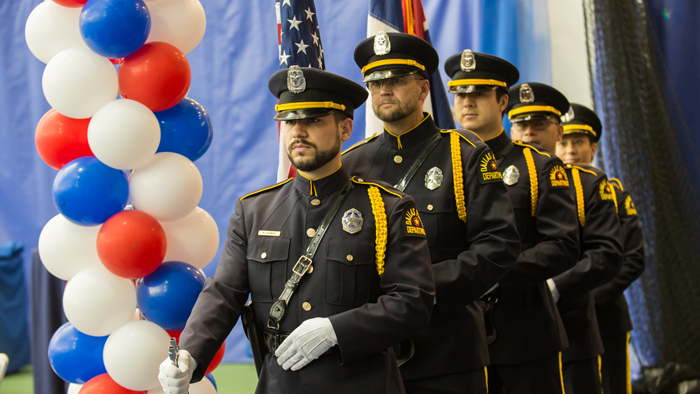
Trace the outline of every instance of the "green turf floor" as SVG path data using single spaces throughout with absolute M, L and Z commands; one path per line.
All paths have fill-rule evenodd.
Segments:
M 257 382 L 257 378 L 253 364 L 222 364 L 213 372 L 218 388 L 218 394 L 249 394 L 254 392 Z M 31 367 L 25 367 L 21 371 L 9 375 L 5 377 L 0 386 L 0 394 L 33 394 L 33 383 Z

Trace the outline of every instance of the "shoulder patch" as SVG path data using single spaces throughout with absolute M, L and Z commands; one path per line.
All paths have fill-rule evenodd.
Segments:
M 624 205 L 626 213 L 629 216 L 637 216 L 637 212 L 634 203 L 633 203 L 631 195 L 627 195 L 626 199 L 625 197 Z
M 550 188 L 569 188 L 569 182 L 567 174 L 565 170 L 562 166 L 557 164 L 558 165 L 554 165 L 550 171 L 549 178 Z
M 289 178 L 286 180 L 271 186 L 266 187 L 248 194 L 240 198 L 241 201 L 246 198 L 263 192 L 269 190 L 276 188 L 285 184 L 289 182 L 295 178 Z
M 624 189 L 619 179 L 615 178 L 609 178 L 609 180 L 610 184 L 619 189 L 624 191 Z
M 602 200 L 614 200 L 613 187 L 608 181 L 609 180 L 605 179 L 600 182 L 599 187 L 599 193 Z
M 551 155 L 547 153 L 539 151 L 539 150 L 532 145 L 527 143 L 525 143 L 519 140 L 513 140 L 512 142 L 516 145 L 527 148 L 530 148 L 539 154 L 547 157 L 551 157 Z
M 423 223 L 416 208 L 415 203 L 408 203 L 404 208 L 402 217 L 403 217 L 402 227 L 404 236 L 410 236 L 417 237 L 426 238 L 426 235 Z
M 482 184 L 496 182 L 503 182 L 502 174 L 498 170 L 497 161 L 492 151 L 488 150 L 480 154 L 479 161 L 479 182 Z
M 358 147 L 365 144 L 373 139 L 377 136 L 377 133 L 376 133 L 371 136 L 355 144 L 341 153 L 341 156 Z

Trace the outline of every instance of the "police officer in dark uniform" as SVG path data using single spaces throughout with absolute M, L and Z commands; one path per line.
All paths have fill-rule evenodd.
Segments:
M 297 168 L 297 177 L 241 197 L 231 218 L 227 241 L 214 277 L 208 279 L 181 336 L 178 367 L 167 360 L 162 363 L 159 378 L 167 393 L 187 393 L 188 383 L 201 380 L 208 365 L 238 319 L 250 294 L 258 326 L 263 328 L 266 348 L 256 393 L 403 393 L 404 389 L 391 345 L 423 329 L 428 323 L 434 300 L 434 285 L 424 228 L 413 199 L 383 183 L 376 183 L 350 176 L 340 164 L 341 143 L 351 136 L 353 111 L 367 99 L 366 90 L 354 82 L 321 70 L 293 66 L 270 77 L 269 88 L 279 100 L 275 119 L 282 122 L 281 131 L 291 161 Z
M 445 64 L 445 70 L 452 79 L 449 85 L 455 96 L 455 112 L 461 125 L 475 132 L 492 148 L 510 195 L 521 240 L 521 251 L 515 266 L 500 281 L 498 287 L 483 298 L 489 310 L 486 315 L 487 330 L 493 342 L 489 345 L 491 363 L 488 368 L 489 391 L 493 393 L 563 393 L 563 385 L 560 366 L 562 350 L 568 345 L 563 327 L 553 299 L 545 281 L 573 267 L 578 258 L 578 233 L 575 206 L 569 190 L 568 179 L 552 178 L 551 174 L 564 165 L 555 155 L 536 146 L 511 139 L 501 127 L 502 115 L 510 107 L 509 118 L 517 126 L 519 122 L 556 117 L 568 110 L 568 102 L 565 98 L 537 85 L 523 85 L 522 94 L 519 86 L 515 88 L 516 95 L 508 95 L 506 89 L 518 80 L 517 69 L 505 60 L 492 56 L 466 50 L 449 58 Z
M 601 392 L 599 369 L 599 356 L 604 352 L 596 318 L 592 290 L 611 279 L 618 273 L 622 262 L 622 247 L 619 240 L 619 223 L 616 210 L 614 192 L 604 172 L 581 161 L 581 156 L 573 153 L 583 153 L 584 148 L 589 147 L 586 158 L 590 160 L 590 148 L 595 141 L 593 136 L 600 136 L 601 126 L 599 120 L 592 111 L 578 104 L 571 104 L 570 111 L 563 117 L 569 121 L 562 126 L 563 138 L 554 144 L 551 138 L 540 138 L 545 148 L 554 150 L 566 165 L 555 172 L 555 177 L 568 178 L 577 208 L 581 255 L 575 267 L 549 280 L 548 284 L 552 292 L 565 327 L 570 347 L 563 352 L 563 368 L 566 392 L 576 394 L 597 394 Z M 531 138 L 529 129 L 524 132 L 513 132 L 520 138 Z
M 607 394 L 624 394 L 631 391 L 631 381 L 629 375 L 629 332 L 632 328 L 628 307 L 623 291 L 640 276 L 644 268 L 643 237 L 641 229 L 631 196 L 623 188 L 620 181 L 616 179 L 610 179 L 608 184 L 593 191 L 594 195 L 591 201 L 600 200 L 595 193 L 608 196 L 606 206 L 609 211 L 611 202 L 615 202 L 620 226 L 620 239 L 623 249 L 623 258 L 622 269 L 614 279 L 595 289 L 592 293 L 595 300 L 595 311 L 602 343 L 589 344 L 589 348 L 603 349 L 604 353 L 593 365 L 595 375 L 598 380 L 598 367 L 603 381 L 603 391 Z M 564 139 L 557 144 L 557 153 L 571 170 L 578 168 L 582 171 L 586 169 L 602 176 L 602 171 L 583 164 L 592 162 L 602 131 L 602 124 L 594 111 L 577 104 L 571 104 L 571 111 L 564 125 Z M 584 219 L 587 227 L 581 232 L 586 233 L 592 221 L 586 204 Z M 613 192 L 617 201 L 610 201 L 609 192 Z M 574 341 L 567 325 L 567 330 L 572 347 Z M 593 314 L 588 304 L 585 309 L 588 315 Z M 608 230 L 600 228 L 604 235 Z M 586 175 L 582 173 L 582 184 Z M 564 315 L 560 301 L 560 312 Z
M 384 123 L 384 132 L 361 142 L 344 153 L 343 162 L 348 171 L 363 177 L 380 179 L 397 186 L 415 198 L 418 210 L 425 223 L 436 286 L 436 301 L 429 327 L 412 337 L 414 354 L 400 369 L 408 393 L 487 393 L 487 383 L 485 367 L 488 363 L 488 352 L 482 312 L 476 301 L 503 277 L 515 262 L 519 251 L 519 241 L 509 198 L 492 152 L 475 134 L 464 130 L 439 130 L 430 115 L 422 111 L 422 103 L 429 91 L 428 75 L 436 70 L 439 56 L 429 43 L 413 35 L 381 32 L 359 43 L 355 51 L 355 59 L 371 93 L 374 112 Z M 412 178 L 406 179 L 412 168 L 417 168 Z M 411 344 L 402 343 L 401 354 Z

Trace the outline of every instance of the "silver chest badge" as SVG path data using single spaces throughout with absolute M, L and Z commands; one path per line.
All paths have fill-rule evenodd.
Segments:
M 290 92 L 295 94 L 299 93 L 304 92 L 306 87 L 306 83 L 303 72 L 298 65 L 294 65 L 289 68 L 287 78 L 287 87 Z
M 461 58 L 460 66 L 463 71 L 468 72 L 474 71 L 476 68 L 476 61 L 474 55 L 472 51 L 468 49 L 463 51 Z
M 520 173 L 518 169 L 518 168 L 513 165 L 510 165 L 503 173 L 503 180 L 506 185 L 513 185 L 517 183 L 519 179 Z
M 526 83 L 525 83 L 520 86 L 519 93 L 519 98 L 521 103 L 526 104 L 530 104 L 534 102 L 535 98 L 534 92 L 533 91 L 531 87 Z
M 374 37 L 374 44 L 373 48 L 376 55 L 386 55 L 390 53 L 391 49 L 391 45 L 388 34 L 383 31 L 379 31 Z
M 437 167 L 430 168 L 425 176 L 425 187 L 430 190 L 434 190 L 441 186 L 443 179 L 443 174 L 442 170 Z
M 362 214 L 357 209 L 353 208 L 352 209 L 345 211 L 342 218 L 342 226 L 343 230 L 351 234 L 354 234 L 360 232 L 362 228 L 363 222 Z

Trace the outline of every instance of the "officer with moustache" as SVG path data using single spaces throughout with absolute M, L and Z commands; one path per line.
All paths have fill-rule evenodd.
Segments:
M 351 136 L 354 110 L 366 100 L 367 93 L 363 87 L 349 80 L 321 70 L 294 66 L 277 72 L 270 78 L 269 89 L 279 100 L 275 119 L 281 122 L 281 134 L 291 161 L 297 168 L 297 177 L 240 197 L 230 220 L 228 238 L 214 277 L 208 279 L 181 336 L 178 366 L 166 360 L 161 364 L 159 379 L 166 393 L 187 393 L 189 383 L 201 380 L 207 367 L 243 311 L 250 293 L 257 324 L 264 332 L 265 348 L 256 393 L 405 393 L 391 345 L 422 330 L 428 324 L 434 300 L 434 286 L 424 228 L 413 199 L 387 185 L 350 176 L 341 165 L 341 144 Z
M 491 363 L 488 368 L 489 391 L 497 393 L 564 393 L 561 372 L 561 351 L 568 346 L 564 329 L 546 280 L 573 267 L 578 259 L 579 248 L 575 206 L 569 190 L 568 178 L 554 179 L 552 175 L 564 167 L 561 160 L 540 147 L 510 138 L 502 126 L 502 117 L 509 105 L 512 109 L 508 115 L 516 128 L 523 121 L 554 118 L 567 111 L 569 105 L 566 99 L 538 86 L 522 85 L 522 94 L 509 97 L 508 88 L 516 82 L 519 76 L 516 68 L 508 62 L 495 56 L 466 50 L 447 59 L 444 71 L 453 79 L 447 84 L 455 95 L 455 112 L 461 125 L 479 135 L 493 151 L 511 199 L 521 243 L 521 251 L 514 267 L 499 282 L 499 286 L 484 297 L 483 302 L 487 309 L 486 321 L 491 340 L 489 351 Z
M 644 239 L 632 198 L 619 180 L 612 178 L 609 182 L 616 200 L 618 217 L 620 224 L 620 239 L 623 249 L 623 263 L 619 274 L 612 280 L 593 290 L 597 323 L 600 333 L 604 352 L 598 361 L 602 379 L 603 393 L 608 394 L 626 394 L 631 392 L 631 380 L 629 370 L 629 341 L 632 328 L 628 305 L 623 292 L 642 274 L 645 265 L 643 245 Z M 556 153 L 570 167 L 583 167 L 593 160 L 602 131 L 602 125 L 596 113 L 583 105 L 571 104 L 571 111 L 563 127 L 564 131 L 563 140 L 557 143 Z M 590 219 L 586 218 L 587 226 Z
M 431 45 L 421 38 L 407 34 L 382 32 L 359 43 L 355 51 L 355 58 L 372 97 L 372 106 L 377 117 L 384 122 L 384 132 L 359 143 L 343 154 L 343 162 L 348 171 L 363 177 L 380 179 L 394 185 L 414 197 L 426 229 L 436 287 L 436 304 L 428 327 L 412 337 L 413 349 L 409 343 L 402 343 L 401 354 L 414 354 L 400 369 L 408 393 L 487 393 L 487 383 L 485 367 L 488 363 L 488 351 L 482 312 L 476 301 L 500 280 L 514 264 L 519 251 L 519 240 L 509 199 L 492 151 L 473 133 L 463 130 L 440 130 L 428 113 L 423 112 L 422 105 L 430 89 L 427 77 L 438 68 L 438 55 Z
M 575 267 L 547 281 L 553 295 L 566 330 L 570 346 L 562 354 L 564 380 L 566 393 L 583 394 L 597 394 L 601 392 L 598 361 L 603 349 L 596 318 L 594 302 L 591 290 L 613 278 L 619 271 L 622 262 L 619 238 L 619 224 L 615 204 L 614 193 L 605 173 L 601 170 L 585 164 L 574 165 L 566 163 L 565 168 L 560 168 L 553 174 L 555 178 L 568 178 L 570 188 L 576 202 L 581 254 Z M 514 124 L 513 137 L 540 144 L 545 148 L 556 152 L 559 157 L 564 159 L 559 148 L 560 144 L 573 127 L 561 125 L 554 119 L 533 119 Z M 587 115 L 579 105 L 573 103 L 563 118 L 583 118 Z M 559 93 L 553 88 L 543 85 L 554 93 Z M 519 93 L 513 89 L 511 97 Z M 545 127 L 537 127 L 543 122 Z

